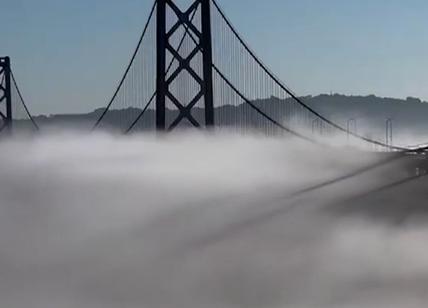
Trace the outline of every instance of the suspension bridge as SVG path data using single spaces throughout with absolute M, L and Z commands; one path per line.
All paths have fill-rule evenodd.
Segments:
M 126 135 L 132 132 L 150 131 L 167 132 L 182 128 L 194 128 L 216 130 L 223 129 L 244 132 L 254 131 L 262 134 L 292 136 L 314 143 L 322 143 L 321 139 L 313 136 L 314 122 L 329 135 L 351 137 L 362 144 L 373 145 L 386 151 L 424 153 L 428 147 L 421 145 L 417 147 L 405 147 L 393 146 L 390 134 L 384 142 L 366 137 L 347 127 L 341 126 L 308 105 L 283 83 L 279 79 L 256 55 L 236 30 L 216 0 L 194 0 L 185 5 L 178 5 L 179 1 L 167 0 L 155 0 L 141 36 L 123 75 L 106 107 L 101 111 L 93 125 L 93 130 L 118 130 Z M 0 58 L 0 133 L 7 134 L 14 130 L 39 130 L 39 126 L 32 116 L 22 95 L 12 71 L 9 57 Z

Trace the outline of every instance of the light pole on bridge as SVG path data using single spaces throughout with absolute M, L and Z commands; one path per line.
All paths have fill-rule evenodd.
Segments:
M 351 125 L 352 127 L 352 133 L 355 134 L 357 133 L 357 119 L 355 118 L 349 118 L 347 122 L 347 141 L 349 142 L 351 131 Z
M 386 121 L 385 135 L 386 141 L 386 145 L 388 146 L 392 146 L 393 144 L 393 120 L 390 118 L 389 117 Z

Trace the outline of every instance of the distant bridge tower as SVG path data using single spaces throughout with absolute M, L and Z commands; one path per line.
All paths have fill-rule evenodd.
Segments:
M 177 6 L 173 0 L 157 0 L 157 49 L 156 106 L 156 124 L 157 130 L 172 130 L 186 118 L 194 127 L 204 126 L 209 127 L 214 126 L 213 78 L 212 71 L 212 44 L 211 27 L 210 0 L 194 0 L 188 8 L 184 11 Z M 171 85 L 176 82 L 181 74 L 189 74 L 197 85 L 187 101 L 181 101 L 177 94 L 171 91 Z M 180 47 L 171 43 L 173 35 L 184 29 L 193 42 L 190 50 L 182 51 Z M 166 122 L 166 101 L 178 109 L 178 116 L 169 123 Z M 201 119 L 196 119 L 192 113 L 198 103 L 203 101 L 204 105 L 204 123 L 200 123 Z M 172 72 L 168 73 L 167 61 L 174 60 L 179 64 Z M 172 11 L 175 19 L 172 25 L 167 16 L 171 16 Z M 199 58 L 201 63 L 194 65 Z M 195 16 L 198 23 L 193 22 Z
M 11 76 L 10 57 L 0 57 L 0 132 L 6 130 L 11 130 L 12 126 L 12 109 L 11 80 Z

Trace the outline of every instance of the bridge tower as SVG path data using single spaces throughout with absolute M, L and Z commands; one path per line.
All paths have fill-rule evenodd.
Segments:
M 12 106 L 11 83 L 11 76 L 10 57 L 0 57 L 0 132 L 4 130 L 11 130 L 12 126 Z
M 174 129 L 182 120 L 187 119 L 193 126 L 198 127 L 205 126 L 209 128 L 214 125 L 213 81 L 212 68 L 212 44 L 211 27 L 210 0 L 193 0 L 189 7 L 185 10 L 180 9 L 174 2 L 174 0 L 157 0 L 157 25 L 156 33 L 157 57 L 156 98 L 156 126 L 158 131 L 170 130 Z M 178 76 L 185 72 L 189 73 L 192 78 L 197 82 L 198 86 L 196 95 L 189 101 L 180 101 L 171 91 L 171 84 L 177 80 Z M 178 30 L 184 28 L 187 35 L 192 38 L 195 46 L 188 54 L 184 55 L 179 51 L 180 47 L 171 45 L 171 39 Z M 178 110 L 178 115 L 172 123 L 166 123 L 166 102 L 168 99 Z M 192 110 L 202 99 L 204 102 L 204 117 L 205 123 L 199 123 L 192 114 Z M 178 67 L 170 74 L 168 74 L 167 59 L 167 53 L 168 57 L 178 62 Z M 202 55 L 202 68 L 195 70 L 190 63 L 198 55 Z M 172 11 L 176 17 L 176 21 L 167 29 L 167 10 Z M 193 21 L 194 14 L 199 14 L 200 25 L 196 26 Z

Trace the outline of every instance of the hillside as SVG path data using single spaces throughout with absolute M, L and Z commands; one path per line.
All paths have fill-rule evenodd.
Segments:
M 349 119 L 356 119 L 358 132 L 362 134 L 384 137 L 386 119 L 392 119 L 395 135 L 405 135 L 422 134 L 428 131 L 428 103 L 415 98 L 402 99 L 377 97 L 373 95 L 367 96 L 348 96 L 336 94 L 332 95 L 323 95 L 302 97 L 303 101 L 309 106 L 328 118 L 345 128 Z M 34 117 L 41 127 L 58 127 L 86 129 L 93 125 L 103 112 L 101 108 L 86 114 L 64 114 Z M 141 110 L 137 108 L 129 108 L 127 109 L 109 111 L 103 123 L 104 127 L 126 129 Z M 220 113 L 224 116 L 217 121 L 220 125 L 232 125 L 241 118 L 253 113 L 248 106 L 225 106 L 216 109 L 216 113 Z M 268 99 L 259 100 L 254 103 L 270 113 L 277 112 L 278 106 L 287 102 L 287 100 L 281 100 L 273 97 Z M 154 127 L 154 111 L 149 109 L 144 117 L 135 128 L 140 130 Z M 196 119 L 203 117 L 203 110 L 197 108 L 192 112 Z M 177 115 L 176 111 L 167 110 L 167 118 L 173 118 Z M 226 109 L 229 116 L 225 119 L 224 114 Z M 285 116 L 281 114 L 277 117 Z

